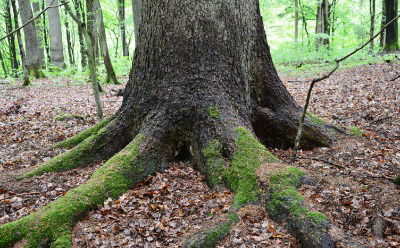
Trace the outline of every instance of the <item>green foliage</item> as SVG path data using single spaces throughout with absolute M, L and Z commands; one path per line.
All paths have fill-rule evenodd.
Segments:
M 217 107 L 209 107 L 207 110 L 207 115 L 212 118 L 217 119 L 219 116 L 219 111 Z
M 308 112 L 307 111 L 306 116 L 310 118 L 313 123 L 317 125 L 324 125 L 325 123 L 321 118 L 315 115 L 310 112 Z

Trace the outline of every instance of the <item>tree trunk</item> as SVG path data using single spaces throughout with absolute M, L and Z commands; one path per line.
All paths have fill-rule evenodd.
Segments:
M 371 38 L 370 47 L 370 48 L 371 53 L 374 49 L 374 39 L 372 39 L 374 35 L 375 29 L 375 24 L 376 6 L 376 0 L 370 0 L 370 40 Z
M 46 58 L 49 63 L 50 59 L 50 50 L 48 36 L 47 20 L 46 16 L 46 12 L 44 13 L 43 14 L 43 21 L 42 30 L 44 42 L 44 45 L 46 53 Z M 47 8 L 45 1 L 46 3 L 46 0 L 42 0 L 42 8 L 43 10 L 46 6 Z
M 15 38 L 14 33 L 7 38 L 10 57 L 11 67 L 13 72 L 13 76 L 17 76 L 16 75 L 19 65 L 17 58 L 17 55 L 15 42 Z M 11 15 L 10 0 L 4 0 L 5 4 L 5 17 L 6 29 L 7 33 L 11 33 L 13 31 L 13 27 Z
M 299 21 L 299 0 L 295 0 L 295 6 L 294 19 L 295 25 L 294 23 L 295 33 L 295 41 L 297 44 L 298 40 L 298 29 L 299 23 L 298 25 Z
M 74 148 L 46 162 L 24 177 L 39 175 L 45 172 L 66 170 L 100 159 L 108 160 L 87 182 L 36 213 L 8 225 L 0 226 L 0 244 L 7 245 L 33 233 L 41 233 L 40 237 L 34 237 L 30 244 L 40 244 L 43 238 L 58 244 L 71 243 L 70 234 L 74 222 L 109 197 L 116 198 L 149 175 L 166 169 L 166 161 L 184 157 L 192 160 L 195 168 L 202 172 L 211 186 L 225 185 L 235 193 L 233 209 L 237 209 L 247 204 L 259 202 L 262 197 L 260 184 L 256 177 L 256 171 L 261 165 L 278 161 L 256 138 L 271 146 L 286 147 L 293 145 L 302 109 L 294 100 L 279 78 L 272 61 L 257 0 L 220 0 L 208 1 L 186 0 L 143 1 L 141 6 L 142 18 L 138 25 L 138 40 L 128 83 L 125 89 L 121 107 L 114 116 L 63 142 L 60 146 Z M 306 218 L 309 213 L 315 216 L 313 212 L 302 211 L 292 214 L 287 206 L 297 206 L 296 211 L 305 209 L 297 194 L 292 200 L 278 192 L 293 192 L 300 183 L 301 173 L 289 167 L 282 184 L 270 188 L 283 197 L 270 202 L 271 209 L 276 206 L 292 219 L 293 229 L 306 248 L 331 248 L 335 245 L 326 231 L 327 223 L 325 218 L 318 218 L 318 223 Z M 331 140 L 323 125 L 317 125 L 307 118 L 302 143 L 303 147 L 329 145 Z M 201 244 L 195 247 L 206 247 L 203 237 L 188 244 Z M 230 227 L 234 221 L 227 221 L 223 225 Z M 210 247 L 215 247 L 218 240 L 213 239 Z M 21 230 L 21 225 L 30 227 Z M 90 59 L 93 53 L 89 48 Z M 91 48 L 91 39 L 87 39 Z M 218 238 L 225 236 L 217 234 Z
M 62 35 L 61 22 L 60 16 L 59 7 L 55 8 L 51 8 L 47 11 L 48 13 L 49 26 L 50 48 L 50 55 L 51 63 L 61 68 L 65 66 L 64 62 L 63 47 Z M 58 0 L 47 0 L 47 5 L 53 4 L 54 5 L 58 5 Z
M 102 52 L 103 60 L 106 70 L 106 83 L 110 83 L 111 82 L 115 84 L 119 84 L 119 83 L 116 76 L 112 63 L 109 53 L 105 28 L 103 20 L 103 16 L 101 6 L 99 0 L 94 0 L 95 2 L 95 6 L 97 15 L 97 20 L 99 31 L 99 39 L 100 47 Z
M 385 41 L 384 50 L 389 51 L 394 51 L 399 49 L 398 38 L 398 21 L 396 20 L 387 27 L 385 37 Z M 398 9 L 398 1 L 396 0 L 385 0 L 385 4 L 386 22 L 387 23 L 394 19 L 397 15 Z
M 385 1 L 387 0 L 382 0 L 382 9 L 381 24 L 381 28 L 385 26 L 387 18 L 386 17 L 386 12 Z M 382 49 L 385 45 L 385 39 L 386 33 L 386 29 L 381 33 L 380 38 L 380 46 Z
M 40 63 L 43 65 L 45 65 L 44 56 L 44 49 L 43 34 L 41 29 L 40 18 L 39 18 L 35 20 L 35 23 L 38 40 L 40 53 Z M 40 4 L 38 1 L 34 1 L 33 3 L 32 1 L 32 8 L 35 15 L 41 11 Z
M 27 64 L 25 52 L 22 40 L 22 36 L 20 31 L 17 31 L 16 33 L 18 42 L 21 59 L 22 63 L 23 75 L 23 86 L 30 86 L 29 71 Z M 13 11 L 14 19 L 14 25 L 15 29 L 18 29 L 19 28 L 18 19 L 18 14 L 15 0 L 10 0 Z
M 318 49 L 320 46 L 329 45 L 329 35 L 330 31 L 329 26 L 329 1 L 327 0 L 321 0 L 320 4 L 317 7 L 316 25 L 316 29 L 315 34 L 323 36 L 321 37 L 317 37 L 316 41 L 316 45 Z
M 8 75 L 8 73 L 5 63 L 2 53 L 1 49 L 0 51 L 0 63 L 3 71 L 4 77 L 7 77 Z
M 81 60 L 81 66 L 83 71 L 85 70 L 87 63 L 87 57 L 84 39 L 83 35 L 83 31 L 81 25 L 78 25 L 78 35 L 80 48 Z M 85 19 L 82 13 L 83 11 L 83 9 L 81 5 L 81 2 L 77 0 L 73 0 L 75 11 L 76 15 L 78 19 L 83 20 Z
M 43 76 L 41 70 L 42 69 L 40 48 L 37 36 L 37 34 L 34 22 L 31 22 L 23 28 L 24 32 L 26 55 L 26 65 L 28 69 L 29 75 L 39 78 Z M 34 17 L 33 16 L 30 0 L 18 0 L 21 21 L 23 24 L 27 22 Z
M 70 65 L 74 65 L 75 64 L 74 49 L 74 40 L 72 36 L 71 38 L 71 34 L 73 33 L 73 31 L 71 32 L 70 27 L 70 23 L 69 25 L 70 18 L 68 17 L 68 13 L 65 12 L 65 19 L 64 26 L 65 24 L 66 34 L 67 46 L 69 61 Z
M 123 52 L 123 56 L 129 56 L 129 48 L 127 45 L 126 37 L 125 18 L 125 0 L 118 0 L 118 16 L 120 29 L 121 35 L 122 46 Z
M 142 0 L 132 0 L 132 8 L 134 25 L 135 43 L 135 47 L 138 42 L 139 28 L 139 24 L 141 21 L 141 12 Z

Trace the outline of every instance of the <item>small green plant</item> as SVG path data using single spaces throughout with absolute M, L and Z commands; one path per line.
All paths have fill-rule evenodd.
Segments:
M 217 119 L 219 116 L 219 111 L 217 107 L 209 107 L 207 110 L 207 115 L 212 118 Z
M 347 129 L 351 135 L 361 138 L 363 134 L 362 133 L 362 132 L 358 127 L 354 126 L 348 126 Z

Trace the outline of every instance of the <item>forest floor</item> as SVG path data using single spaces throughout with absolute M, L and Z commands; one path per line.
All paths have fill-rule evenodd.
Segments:
M 329 79 L 316 85 L 310 111 L 327 121 L 340 127 L 355 126 L 362 130 L 362 137 L 346 136 L 340 137 L 332 147 L 315 149 L 311 151 L 300 151 L 297 165 L 318 180 L 316 185 L 304 185 L 300 189 L 311 209 L 325 213 L 338 226 L 367 247 L 400 247 L 400 189 L 390 181 L 400 170 L 400 65 L 396 63 L 383 63 L 340 70 Z M 19 182 L 14 181 L 12 176 L 26 171 L 60 153 L 62 149 L 50 149 L 53 144 L 73 135 L 95 123 L 95 112 L 90 85 L 75 84 L 66 78 L 36 80 L 30 88 L 22 88 L 13 83 L 0 81 L 0 224 L 9 222 L 34 211 L 63 195 L 70 189 L 85 182 L 102 163 L 94 164 L 67 172 L 48 174 Z M 229 191 L 215 192 L 207 187 L 202 176 L 186 163 L 174 163 L 166 172 L 151 176 L 118 199 L 109 199 L 97 210 L 92 212 L 76 225 L 74 232 L 74 247 L 179 247 L 187 237 L 197 232 L 203 224 L 218 221 L 218 217 L 226 213 L 232 201 L 232 195 Z M 288 233 L 284 225 L 273 222 L 262 206 L 249 206 L 239 212 L 240 222 L 232 228 L 230 235 L 217 247 L 299 247 L 298 241 Z M 301 74 L 296 76 L 280 75 L 289 90 L 299 102 L 303 104 L 308 86 Z M 106 115 L 114 114 L 123 99 L 114 95 L 124 85 L 114 86 L 104 86 L 105 92 L 102 97 Z M 386 224 L 382 239 L 373 236 L 372 229 L 377 213 Z M 289 162 L 290 151 L 271 149 L 284 162 Z

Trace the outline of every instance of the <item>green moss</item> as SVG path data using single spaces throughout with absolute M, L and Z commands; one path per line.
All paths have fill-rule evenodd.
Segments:
M 347 129 L 351 135 L 358 137 L 360 137 L 361 138 L 363 134 L 361 130 L 358 127 L 354 126 L 348 126 Z
M 309 211 L 308 211 L 306 215 L 308 220 L 314 223 L 318 224 L 327 222 L 328 219 L 327 219 L 326 215 L 323 214 L 319 212 Z
M 26 236 L 29 241 L 29 247 L 37 247 L 40 242 L 47 239 L 55 243 L 56 247 L 67 247 L 69 240 L 68 233 L 72 228 L 75 222 L 82 216 L 99 205 L 103 204 L 104 200 L 110 197 L 115 198 L 121 195 L 132 185 L 142 179 L 145 175 L 141 171 L 150 163 L 144 163 L 141 157 L 137 156 L 137 152 L 141 143 L 143 140 L 143 136 L 137 136 L 134 140 L 121 151 L 109 160 L 99 169 L 94 174 L 86 183 L 70 191 L 64 196 L 46 206 L 37 212 L 13 222 L 0 226 L 0 248 L 8 246 Z M 126 177 L 127 173 L 133 171 L 137 176 L 137 180 Z M 140 169 L 135 170 L 136 167 Z
M 235 130 L 237 134 L 236 143 L 237 149 L 232 158 L 231 166 L 223 172 L 223 179 L 225 183 L 231 190 L 235 192 L 235 197 L 234 206 L 239 207 L 244 204 L 251 202 L 257 201 L 258 198 L 261 192 L 256 177 L 256 169 L 263 163 L 279 162 L 279 160 L 271 153 L 256 139 L 253 136 L 247 129 L 240 127 Z
M 64 114 L 55 118 L 55 120 L 60 121 L 66 121 L 74 119 L 84 119 L 82 118 L 84 117 L 80 116 L 73 114 L 66 113 L 68 114 Z
M 209 107 L 207 110 L 207 115 L 212 118 L 216 119 L 219 118 L 219 111 L 217 107 Z
M 93 126 L 82 132 L 78 133 L 78 134 L 67 139 L 57 144 L 56 147 L 65 148 L 69 148 L 79 144 L 89 137 L 95 134 L 106 125 L 110 122 L 112 118 L 108 118 L 101 121 Z
M 400 172 L 394 180 L 394 182 L 395 184 L 400 186 Z
M 221 153 L 222 147 L 221 143 L 218 141 L 214 140 L 210 142 L 209 143 L 204 150 L 203 148 L 203 154 L 207 161 L 206 162 L 209 178 L 210 176 L 209 180 L 212 185 L 217 185 L 222 183 L 222 174 L 224 170 L 225 161 Z
M 399 43 L 397 42 L 395 42 L 391 44 L 386 44 L 383 49 L 383 50 L 388 51 L 396 51 L 400 49 Z
M 227 220 L 221 223 L 215 228 L 205 232 L 199 240 L 196 240 L 194 243 L 187 245 L 191 248 L 212 248 L 216 247 L 219 241 L 223 239 L 226 235 L 228 235 L 232 226 L 233 225 L 239 221 L 239 220 L 238 216 L 234 214 L 230 214 Z
M 317 125 L 324 125 L 325 123 L 326 122 L 319 117 L 310 112 L 307 112 L 306 115 L 308 117 L 311 119 L 311 122 Z

